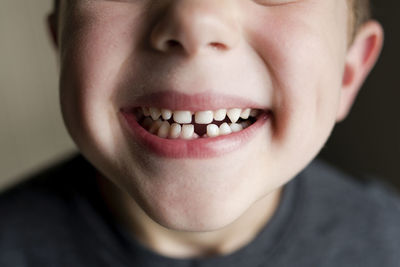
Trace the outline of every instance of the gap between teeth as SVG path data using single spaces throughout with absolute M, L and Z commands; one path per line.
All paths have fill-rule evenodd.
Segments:
M 253 123 L 248 119 L 251 117 L 255 118 L 259 114 L 259 110 L 247 108 L 245 109 L 236 108 L 230 109 L 221 109 L 214 111 L 200 111 L 196 112 L 186 111 L 172 111 L 167 109 L 163 109 L 142 107 L 139 112 L 144 118 L 141 124 L 143 127 L 151 133 L 163 138 L 177 139 L 177 138 L 190 140 L 199 138 L 199 135 L 195 131 L 195 127 L 192 123 L 193 117 L 196 124 L 202 125 L 206 125 L 206 133 L 202 137 L 216 137 L 222 135 L 226 135 L 243 130 Z M 223 122 L 228 117 L 231 123 Z M 213 121 L 222 123 L 219 126 Z M 239 119 L 246 120 L 237 123 Z

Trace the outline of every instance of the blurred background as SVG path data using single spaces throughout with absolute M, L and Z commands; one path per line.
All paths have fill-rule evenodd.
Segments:
M 0 188 L 16 182 L 24 178 L 27 174 L 35 171 L 63 157 L 75 148 L 66 133 L 63 126 L 59 109 L 58 92 L 57 88 L 58 78 L 58 69 L 55 55 L 46 31 L 45 24 L 46 16 L 51 9 L 52 0 L 1 0 L 0 5 L 0 151 Z
M 400 8 L 400 1 L 388 0 L 372 0 L 374 17 L 383 24 L 385 31 L 385 44 L 380 58 L 375 68 L 368 78 L 358 97 L 349 117 L 343 122 L 337 125 L 330 139 L 320 155 L 345 170 L 354 174 L 367 173 L 377 176 L 400 189 L 400 87 L 399 83 L 400 45 L 400 18 L 399 14 Z
M 51 164 L 73 153 L 75 149 L 63 126 L 59 109 L 58 92 L 58 69 L 54 50 L 50 43 L 45 26 L 46 15 L 51 10 L 52 0 L 1 0 L 0 5 L 0 176 L 0 190 L 27 177 L 31 173 Z M 400 106 L 398 102 L 400 98 L 398 67 L 400 60 L 399 16 L 400 2 L 391 0 L 381 1 L 374 1 L 375 17 L 385 26 L 386 40 L 382 56 L 363 88 L 351 113 L 347 120 L 337 125 L 331 138 L 321 152 L 321 156 L 341 168 L 354 174 L 369 173 L 376 175 L 400 189 Z

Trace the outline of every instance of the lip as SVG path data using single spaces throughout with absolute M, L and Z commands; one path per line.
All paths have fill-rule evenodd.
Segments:
M 208 158 L 221 156 L 239 149 L 244 145 L 249 142 L 259 129 L 270 119 L 270 113 L 263 113 L 258 116 L 256 122 L 242 131 L 212 138 L 201 138 L 192 140 L 172 139 L 164 139 L 150 133 L 146 130 L 136 121 L 136 117 L 134 113 L 125 111 L 121 111 L 120 114 L 122 115 L 124 123 L 133 139 L 137 141 L 146 149 L 161 157 L 174 158 Z
M 200 138 L 191 140 L 175 139 L 165 139 L 150 133 L 141 126 L 137 121 L 136 115 L 133 111 L 136 107 L 143 106 L 160 107 L 169 108 L 173 110 L 204 110 L 217 109 L 222 107 L 222 101 L 218 99 L 211 100 L 212 96 L 202 95 L 189 96 L 182 94 L 166 94 L 162 93 L 149 95 L 139 98 L 140 104 L 125 108 L 121 108 L 119 113 L 123 126 L 131 137 L 133 142 L 137 142 L 142 147 L 146 150 L 158 156 L 162 157 L 179 159 L 180 158 L 190 158 L 197 159 L 217 157 L 221 156 L 239 149 L 252 140 L 254 136 L 271 117 L 271 112 L 264 112 L 260 114 L 252 125 L 241 131 L 227 135 L 210 138 Z M 224 100 L 224 108 L 241 107 L 258 107 L 254 103 L 235 97 L 229 97 Z M 212 102 L 202 102 L 209 99 Z
M 129 104 L 125 105 L 123 109 L 129 109 L 137 107 L 153 107 L 164 108 L 172 110 L 187 110 L 191 111 L 212 110 L 216 110 L 222 108 L 228 109 L 231 108 L 251 108 L 265 110 L 269 109 L 265 106 L 263 106 L 256 102 L 251 100 L 236 96 L 211 93 L 205 93 L 189 94 L 173 91 L 166 91 L 162 92 L 158 92 L 136 97 L 134 100 L 129 102 Z

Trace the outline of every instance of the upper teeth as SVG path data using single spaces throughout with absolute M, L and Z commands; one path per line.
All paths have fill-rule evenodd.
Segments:
M 199 124 L 208 124 L 212 122 L 213 120 L 214 115 L 212 111 L 199 111 L 195 113 L 195 122 Z
M 192 115 L 190 111 L 177 111 L 173 112 L 173 120 L 178 123 L 184 124 L 185 123 L 191 123 L 192 121 Z
M 257 110 L 248 108 L 244 109 L 236 108 L 231 109 L 221 109 L 214 111 L 209 110 L 205 111 L 198 111 L 194 113 L 194 117 L 195 123 L 200 124 L 210 124 L 213 120 L 218 121 L 223 121 L 227 116 L 232 123 L 236 123 L 240 118 L 248 120 L 249 116 L 255 117 L 259 114 Z M 150 116 L 155 121 L 162 117 L 162 119 L 167 120 L 172 118 L 174 122 L 182 124 L 187 124 L 192 123 L 192 117 L 193 113 L 190 111 L 184 111 L 180 110 L 176 111 L 172 111 L 168 109 L 161 109 L 152 107 L 148 108 L 146 107 L 142 107 L 142 111 L 143 115 L 147 117 Z
M 160 117 L 161 113 L 160 109 L 156 108 L 149 108 L 150 114 L 153 120 L 157 120 Z
M 161 112 L 162 118 L 165 120 L 169 120 L 172 116 L 172 111 L 167 109 L 162 109 Z
M 221 121 L 225 119 L 227 112 L 227 110 L 225 109 L 220 109 L 214 112 L 214 119 L 217 121 Z
M 237 122 L 237 121 L 240 117 L 241 116 L 241 112 L 242 110 L 238 108 L 233 108 L 235 109 L 231 109 L 227 111 L 227 115 L 231 121 L 233 123 Z
M 199 137 L 192 122 L 194 116 L 194 122 L 198 124 L 207 124 L 205 136 L 214 137 L 221 135 L 226 135 L 231 133 L 240 131 L 245 128 L 251 125 L 251 121 L 247 121 L 237 122 L 241 118 L 246 120 L 250 117 L 255 117 L 259 114 L 259 110 L 247 108 L 243 109 L 239 108 L 225 109 L 219 109 L 215 111 L 208 110 L 195 112 L 182 110 L 174 111 L 167 109 L 163 109 L 152 107 L 142 107 L 142 112 L 145 117 L 141 125 L 151 133 L 155 134 L 162 138 L 170 138 L 174 139 L 178 138 L 187 139 L 194 139 Z M 232 123 L 223 122 L 227 116 Z

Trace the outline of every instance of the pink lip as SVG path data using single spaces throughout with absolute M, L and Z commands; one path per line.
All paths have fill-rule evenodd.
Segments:
M 187 94 L 174 91 L 170 91 L 166 92 L 159 92 L 141 96 L 132 101 L 130 101 L 128 105 L 124 106 L 124 110 L 135 107 L 151 107 L 166 108 L 172 110 L 187 110 L 191 111 L 212 110 L 216 110 L 222 108 L 228 109 L 231 108 L 250 108 L 266 110 L 268 108 L 253 101 L 236 96 L 207 93 Z
M 134 110 L 137 107 L 143 106 L 165 108 L 173 110 L 189 110 L 193 111 L 204 110 L 215 110 L 222 108 L 248 107 L 267 110 L 264 107 L 245 99 L 237 97 L 206 94 L 189 95 L 175 92 L 162 92 L 139 97 L 129 106 L 122 108 L 120 112 L 122 123 L 132 137 L 132 140 L 140 145 L 150 152 L 161 157 L 174 158 L 209 158 L 221 156 L 239 149 L 251 140 L 256 133 L 271 117 L 271 113 L 268 111 L 259 115 L 256 122 L 247 128 L 239 132 L 213 138 L 201 138 L 192 140 L 172 139 L 164 139 L 150 133 L 146 130 L 138 123 Z

